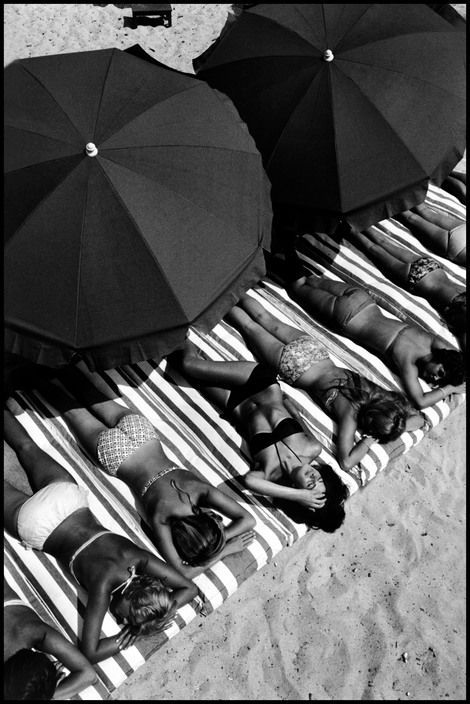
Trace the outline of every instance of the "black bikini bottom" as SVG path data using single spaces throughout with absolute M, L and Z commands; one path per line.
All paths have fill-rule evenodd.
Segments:
M 226 412 L 232 411 L 241 403 L 252 396 L 264 390 L 273 384 L 277 383 L 276 374 L 269 367 L 259 364 L 254 368 L 247 381 L 242 385 L 232 390 L 226 405 Z

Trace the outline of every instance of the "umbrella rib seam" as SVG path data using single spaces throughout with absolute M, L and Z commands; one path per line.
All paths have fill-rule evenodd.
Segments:
M 338 57 L 338 61 L 343 61 L 348 63 L 361 65 L 382 71 L 395 74 L 402 76 L 409 77 L 409 74 L 390 68 L 384 66 L 380 66 L 362 61 L 340 57 Z M 444 87 L 437 85 L 417 76 L 412 76 L 413 80 L 426 86 L 430 86 L 435 89 L 439 90 L 455 98 L 456 97 L 464 101 L 464 97 L 459 96 L 454 93 L 452 93 Z M 356 85 L 359 86 L 355 80 L 349 76 L 346 77 Z
M 208 86 L 201 79 L 197 79 L 194 75 L 194 79 L 197 85 L 190 86 L 178 92 L 168 96 L 165 98 L 157 101 L 148 107 L 144 108 L 140 112 L 133 116 L 131 120 L 127 121 L 124 125 L 128 126 L 132 124 L 132 122 L 142 117 L 147 112 L 153 109 L 156 105 L 160 106 L 166 102 L 178 97 L 187 92 L 202 88 L 201 87 L 201 83 L 204 87 Z M 106 143 L 106 141 L 116 135 L 116 133 L 122 130 L 123 126 L 121 125 L 113 131 L 105 136 L 100 142 L 101 146 Z M 114 114 L 114 120 L 120 114 L 121 113 Z M 120 112 L 125 109 L 124 105 Z M 138 94 L 139 90 L 134 95 Z
M 36 204 L 34 208 L 20 224 L 15 231 L 15 234 L 21 230 L 29 221 L 34 215 L 39 207 L 52 195 L 56 192 L 59 187 L 63 184 L 65 178 L 69 178 L 75 169 L 79 168 L 80 164 L 78 164 L 74 169 L 67 174 L 63 181 L 59 182 L 52 190 L 47 192 L 41 200 Z M 8 241 L 5 244 L 5 251 L 8 246 Z M 22 171 L 20 169 L 13 172 L 8 172 L 12 174 L 18 171 Z
M 100 165 L 101 170 L 117 200 L 121 203 L 129 219 L 135 226 L 136 230 L 140 230 L 138 225 L 126 204 L 121 198 L 112 181 L 109 177 L 102 165 Z M 173 292 L 169 279 L 156 259 L 145 238 L 141 238 L 144 246 L 150 255 L 151 261 L 153 261 L 158 270 L 167 284 L 169 289 Z M 178 304 L 181 313 L 185 314 L 179 303 Z M 175 301 L 177 301 L 177 297 L 174 295 Z
M 403 140 L 393 126 L 387 121 L 382 113 L 372 101 L 368 97 L 361 89 L 359 85 L 352 79 L 348 77 L 343 75 L 343 76 L 352 82 L 359 92 L 376 113 L 395 136 L 399 142 L 399 143 L 403 145 L 406 150 L 411 157 L 413 161 L 417 166 L 419 170 L 423 175 L 423 178 L 429 178 L 419 162 L 411 150 L 408 146 Z
M 10 171 L 5 170 L 4 174 L 12 175 L 17 174 L 33 166 L 42 165 L 52 164 L 56 162 L 61 162 L 75 157 L 76 155 L 71 154 L 66 156 L 58 157 L 51 159 L 47 159 L 43 161 L 35 161 L 31 164 L 19 167 Z M 75 168 L 79 167 L 77 165 Z
M 12 124 L 8 124 L 4 123 L 4 127 L 5 127 L 29 134 L 39 135 L 40 136 L 50 140 L 56 142 L 63 144 L 71 145 L 75 147 L 77 145 L 73 142 L 69 141 L 55 137 L 50 136 L 42 132 L 36 131 L 29 129 L 16 126 Z
M 101 157 L 105 151 L 120 151 L 132 149 L 160 149 L 170 147 L 179 147 L 196 149 L 209 150 L 211 149 L 225 152 L 245 154 L 251 154 L 256 157 L 259 156 L 259 152 L 255 151 L 255 149 L 248 150 L 210 145 L 199 145 L 187 143 L 178 143 L 172 144 L 168 143 L 166 144 L 156 145 L 148 144 L 119 147 L 106 147 L 101 146 L 100 153 Z M 111 160 L 109 157 L 102 157 Z
M 80 238 L 79 253 L 76 287 L 75 325 L 74 338 L 75 349 L 77 348 L 79 331 L 79 308 L 80 300 L 81 278 L 82 264 L 83 248 L 83 244 L 85 233 L 85 218 L 87 209 L 89 193 L 89 181 L 87 181 L 86 193 L 84 205 L 82 212 L 82 218 Z
M 180 193 L 166 185 L 165 187 L 170 193 L 174 194 L 178 198 L 185 201 L 185 202 L 194 206 L 195 205 L 202 210 L 200 204 L 196 201 Z M 137 227 L 137 224 L 131 214 L 128 210 L 127 207 L 119 196 L 107 174 L 105 175 L 111 184 L 113 191 L 119 198 L 120 202 L 122 202 L 129 216 Z M 215 213 L 208 209 L 204 208 L 204 212 L 208 213 L 210 217 L 214 218 L 217 221 L 224 225 L 224 221 Z M 124 166 L 110 159 L 108 160 L 119 165 L 120 168 L 124 168 L 139 176 L 143 176 L 128 166 Z M 152 179 L 148 176 L 144 176 L 150 181 L 161 184 L 161 181 Z M 104 169 L 102 170 L 106 173 Z M 150 252 L 152 251 L 148 248 Z
M 338 52 L 341 50 L 340 47 L 341 41 L 343 41 L 345 37 L 347 37 L 352 30 L 361 22 L 367 12 L 368 12 L 372 9 L 373 5 L 371 5 L 364 10 L 364 11 L 356 20 L 352 25 L 346 28 L 343 34 L 337 41 L 335 45 L 335 51 Z
M 96 110 L 94 126 L 92 132 L 93 136 L 93 140 L 95 140 L 96 131 L 99 118 L 105 90 L 107 80 L 110 70 L 112 61 L 116 51 L 116 49 L 113 49 L 110 54 L 109 60 L 105 75 L 102 82 L 101 92 L 98 109 Z
M 78 129 L 65 110 L 56 99 L 49 90 L 45 84 L 22 64 L 21 64 L 24 71 L 29 75 L 38 83 L 54 102 L 65 116 L 77 134 L 80 140 L 84 139 L 83 138 Z

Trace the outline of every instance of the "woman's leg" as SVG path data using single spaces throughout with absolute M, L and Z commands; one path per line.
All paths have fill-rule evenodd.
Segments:
M 372 228 L 368 228 L 364 233 L 350 233 L 351 240 L 358 245 L 386 276 L 396 280 L 401 286 L 406 284 L 411 263 L 417 258 L 415 254 L 404 248 L 389 242 L 387 238 Z
M 65 421 L 78 441 L 93 458 L 97 460 L 96 448 L 99 435 L 109 428 L 91 413 L 87 408 L 82 407 L 78 401 L 62 388 L 51 382 L 43 392 L 52 405 L 58 410 Z
M 412 211 L 420 215 L 425 220 L 430 223 L 447 231 L 457 226 L 462 224 L 463 220 L 453 215 L 441 211 L 435 210 L 423 203 L 414 207 Z
M 216 387 L 220 387 L 220 391 L 223 391 L 241 386 L 247 382 L 256 365 L 256 362 L 242 361 L 214 361 L 205 359 L 199 354 L 198 349 L 193 343 L 188 340 L 185 345 L 184 351 L 182 357 L 182 369 L 190 378 L 199 381 L 205 386 Z
M 454 175 L 450 174 L 444 181 L 441 185 L 441 187 L 452 195 L 456 197 L 461 203 L 466 204 L 466 186 L 465 182 L 460 178 L 456 178 Z
M 47 453 L 40 448 L 32 439 L 21 424 L 9 410 L 4 409 L 4 438 L 16 453 L 19 461 L 27 475 L 31 486 L 35 492 L 47 485 L 54 482 L 76 482 L 71 475 Z
M 71 389 L 75 398 L 80 400 L 83 406 L 90 411 L 107 427 L 113 427 L 126 415 L 132 414 L 135 412 L 109 398 L 90 381 L 87 376 L 82 373 L 75 367 L 69 367 L 59 373 L 58 378 L 63 382 L 66 387 Z
M 267 330 L 264 325 L 269 323 L 263 316 L 264 309 L 254 302 L 261 311 L 251 309 L 249 315 L 244 308 L 240 307 L 241 301 L 226 316 L 227 321 L 239 330 L 248 346 L 256 357 L 275 370 L 278 368 L 279 360 L 285 342 L 280 338 L 281 332 L 279 329 L 279 338 L 276 332 L 277 327 L 271 324 L 271 330 Z M 297 328 L 291 328 L 294 336 L 289 339 L 295 339 L 302 334 Z M 244 301 L 243 306 L 247 305 L 247 308 L 252 308 Z M 258 312 L 261 314 L 254 319 L 254 317 Z M 259 322 L 263 317 L 263 323 Z M 265 314 L 270 317 L 268 313 Z
M 4 480 L 4 525 L 8 532 L 18 538 L 16 525 L 18 510 L 26 500 L 30 498 L 28 495 L 12 486 L 10 483 Z
M 291 289 L 293 297 L 303 306 L 306 311 L 314 317 L 320 319 L 328 326 L 335 325 L 335 304 L 349 287 L 349 285 L 339 282 L 333 281 L 312 275 L 308 277 L 299 279 L 292 284 Z
M 438 254 L 444 256 L 446 255 L 448 242 L 448 231 L 426 220 L 418 213 L 410 211 L 405 211 L 393 217 L 408 227 L 411 231 L 424 245 Z

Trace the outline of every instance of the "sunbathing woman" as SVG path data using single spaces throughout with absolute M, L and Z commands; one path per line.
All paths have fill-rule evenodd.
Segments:
M 311 396 L 337 423 L 337 455 L 340 466 L 346 470 L 351 469 L 364 457 L 374 442 L 384 443 L 396 439 L 406 429 L 415 429 L 425 424 L 425 419 L 412 411 L 406 398 L 403 394 L 386 390 L 354 372 L 335 365 L 331 360 L 325 347 L 310 336 L 304 334 L 298 329 L 277 320 L 249 295 L 244 295 L 227 316 L 227 321 L 237 327 L 256 356 L 276 371 L 279 379 L 295 387 L 306 390 Z M 356 430 L 362 434 L 362 438 L 356 444 L 355 437 Z
M 466 266 L 466 223 L 454 216 L 433 209 L 425 204 L 415 206 L 412 210 L 407 210 L 393 217 L 406 226 L 426 248 L 447 259 L 462 266 Z
M 401 378 L 405 390 L 417 409 L 423 409 L 444 399 L 449 395 L 463 390 L 465 368 L 463 355 L 437 336 L 426 332 L 418 327 L 384 316 L 372 297 L 364 289 L 311 274 L 298 278 L 291 285 L 292 295 L 309 313 L 336 331 L 376 354 L 394 367 Z M 418 376 L 435 388 L 428 392 L 422 392 Z
M 381 270 L 384 274 L 399 285 L 416 295 L 424 298 L 441 313 L 449 328 L 459 339 L 462 349 L 465 349 L 466 321 L 466 292 L 465 288 L 454 283 L 435 259 L 418 255 L 406 248 L 394 243 L 376 228 L 369 228 L 363 233 L 350 233 L 351 240 L 363 250 L 367 255 Z
M 93 667 L 77 647 L 68 640 L 54 628 L 45 623 L 29 605 L 21 599 L 4 578 L 4 701 L 33 699 L 37 700 L 56 699 L 60 700 L 69 699 L 97 681 L 97 676 Z M 67 675 L 60 669 L 61 663 L 70 671 Z M 46 653 L 56 658 L 58 662 L 54 662 Z
M 128 539 L 112 532 L 99 523 L 89 509 L 86 490 L 78 486 L 70 474 L 34 443 L 20 423 L 9 411 L 4 410 L 4 438 L 14 450 L 27 475 L 34 492 L 31 497 L 4 481 L 4 522 L 6 529 L 27 547 L 43 550 L 57 559 L 89 593 L 84 616 L 80 647 L 90 662 L 95 663 L 114 655 L 133 644 L 137 637 L 161 631 L 169 624 L 178 608 L 198 596 L 196 586 L 150 552 L 139 547 Z M 117 636 L 100 638 L 101 627 L 108 607 L 118 621 L 125 624 Z
M 165 453 L 155 429 L 145 416 L 136 414 L 104 395 L 76 368 L 71 367 L 59 373 L 73 391 L 74 398 L 52 382 L 47 386 L 47 396 L 60 412 L 81 444 L 105 472 L 122 480 L 129 486 L 143 506 L 157 548 L 164 559 L 187 578 L 191 579 L 227 555 L 240 551 L 253 541 L 255 520 L 238 502 L 197 475 L 194 470 L 175 465 Z M 224 527 L 220 513 L 230 518 L 230 524 Z
M 284 396 L 272 370 L 260 364 L 247 361 L 221 362 L 204 359 L 193 344 L 187 340 L 183 356 L 176 352 L 173 357 L 180 361 L 183 372 L 202 387 L 202 392 L 222 409 L 247 437 L 250 450 L 254 463 L 253 469 L 244 475 L 243 479 L 247 487 L 255 493 L 272 497 L 295 519 L 333 533 L 342 523 L 345 515 L 343 505 L 349 491 L 329 465 L 313 463 L 321 451 L 320 443 L 304 427 L 300 416 L 294 404 Z

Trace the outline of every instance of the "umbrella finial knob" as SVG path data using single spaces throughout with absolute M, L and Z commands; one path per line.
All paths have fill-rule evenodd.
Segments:
M 85 149 L 87 156 L 91 157 L 95 157 L 98 153 L 98 149 L 96 147 L 94 143 L 90 142 L 86 144 L 86 148 Z
M 326 49 L 323 54 L 323 60 L 327 62 L 330 62 L 334 60 L 334 56 L 333 52 L 329 49 Z

